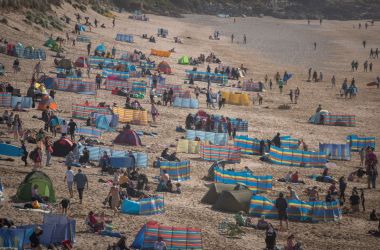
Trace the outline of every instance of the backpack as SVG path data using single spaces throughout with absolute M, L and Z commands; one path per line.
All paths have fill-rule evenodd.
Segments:
M 34 150 L 29 153 L 29 157 L 32 161 L 33 160 L 36 158 L 37 152 L 38 151 Z

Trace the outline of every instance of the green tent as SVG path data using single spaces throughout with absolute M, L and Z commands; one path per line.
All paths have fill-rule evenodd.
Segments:
M 183 65 L 187 65 L 191 62 L 190 61 L 188 56 L 182 56 L 178 61 L 178 63 Z
M 54 188 L 51 180 L 48 175 L 47 176 L 44 172 L 38 171 L 32 171 L 31 173 L 27 174 L 25 178 L 21 184 L 20 185 L 17 191 L 16 198 L 19 201 L 27 202 L 32 200 L 32 189 L 34 185 L 38 185 L 38 194 L 45 199 L 47 198 L 47 201 L 51 202 L 55 202 L 56 200 Z
M 243 211 L 247 213 L 248 213 L 250 203 L 253 192 L 249 190 L 234 190 L 232 191 L 224 191 L 220 194 L 218 199 L 214 205 L 212 207 L 213 209 L 228 212 L 236 212 Z
M 54 48 L 54 47 L 58 47 L 58 43 L 54 40 L 49 38 L 44 44 L 45 47 Z
M 228 190 L 232 191 L 237 186 L 233 184 L 214 183 L 213 183 L 211 184 L 210 184 L 208 192 L 204 195 L 201 201 L 202 203 L 213 204 L 218 200 L 219 196 L 223 191 Z

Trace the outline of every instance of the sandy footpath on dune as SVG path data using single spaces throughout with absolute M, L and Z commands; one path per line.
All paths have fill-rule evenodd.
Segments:
M 246 107 L 227 105 L 221 110 L 206 110 L 212 113 L 249 120 L 248 136 L 262 138 L 271 138 L 278 132 L 305 140 L 311 150 L 318 150 L 319 143 L 344 143 L 347 135 L 354 134 L 379 137 L 379 107 L 380 91 L 364 84 L 374 80 L 380 71 L 379 60 L 373 60 L 373 73 L 362 73 L 362 67 L 355 73 L 350 72 L 350 63 L 354 58 L 361 63 L 368 59 L 369 51 L 361 46 L 362 40 L 367 40 L 368 47 L 380 47 L 380 26 L 376 25 L 366 30 L 352 29 L 354 22 L 325 21 L 321 27 L 317 21 L 308 27 L 305 21 L 281 20 L 270 18 L 238 18 L 235 24 L 229 19 L 220 19 L 215 17 L 190 15 L 183 19 L 178 19 L 151 15 L 148 23 L 128 19 L 128 14 L 117 14 L 116 28 L 97 29 L 84 33 L 92 38 L 93 48 L 102 41 L 109 49 L 115 46 L 119 53 L 136 49 L 148 54 L 151 48 L 168 50 L 174 47 L 176 52 L 169 58 L 164 58 L 172 67 L 174 74 L 167 77 L 168 83 L 184 83 L 185 70 L 192 67 L 176 64 L 181 55 L 196 56 L 213 52 L 227 65 L 236 66 L 243 64 L 249 69 L 247 78 L 263 80 L 266 73 L 271 79 L 278 70 L 282 74 L 286 70 L 295 74 L 281 95 L 278 88 L 264 91 L 264 104 Z M 211 163 L 200 160 L 198 155 L 179 154 L 179 158 L 191 160 L 191 180 L 183 182 L 183 194 L 165 194 L 165 214 L 145 216 L 116 215 L 113 220 L 116 229 L 126 233 L 129 244 L 143 224 L 150 220 L 156 220 L 165 225 L 197 227 L 202 228 L 204 249 L 262 249 L 265 245 L 263 232 L 248 228 L 242 239 L 230 239 L 218 234 L 218 224 L 225 219 L 232 219 L 233 215 L 212 210 L 209 205 L 201 204 L 200 200 L 207 190 L 202 179 Z M 278 245 L 284 244 L 288 235 L 293 232 L 306 249 L 378 249 L 378 240 L 365 234 L 368 230 L 376 228 L 378 223 L 368 222 L 368 212 L 355 215 L 344 215 L 341 223 L 321 223 L 315 224 L 291 222 L 289 232 L 279 232 Z M 83 171 L 90 177 L 89 190 L 85 190 L 84 204 L 80 205 L 75 195 L 69 214 L 77 220 L 77 241 L 74 249 L 104 249 L 118 240 L 85 232 L 84 217 L 91 210 L 112 215 L 112 211 L 104 209 L 102 202 L 110 189 L 97 181 L 101 177 L 97 168 L 88 168 Z M 164 148 L 173 144 L 184 134 L 175 132 L 175 126 L 184 125 L 186 115 L 194 110 L 158 106 L 160 114 L 157 127 L 131 125 L 133 129 L 158 133 L 156 137 L 142 136 L 144 147 L 139 148 L 114 146 L 119 149 L 131 149 L 149 153 L 149 167 Z M 6 37 L 11 41 L 20 41 L 40 48 L 51 32 L 25 26 L 20 15 L 5 14 L 10 25 L 19 28 L 20 32 L 0 24 L 0 37 Z M 95 97 L 58 91 L 56 100 L 63 112 L 58 115 L 68 119 L 71 115 L 71 104 L 85 101 L 124 104 L 125 98 L 113 95 L 110 91 L 100 90 Z M 307 124 L 308 118 L 312 115 L 318 104 L 322 104 L 324 108 L 335 113 L 356 114 L 356 127 L 336 127 Z M 31 167 L 25 167 L 18 158 L 14 163 L 0 162 L 0 176 L 5 187 L 5 193 L 8 198 L 15 194 L 18 186 Z M 238 170 L 248 165 L 257 175 L 271 174 L 275 180 L 284 176 L 288 171 L 297 169 L 262 163 L 257 156 L 244 156 L 241 163 L 234 166 Z M 53 166 L 42 169 L 53 179 L 58 201 L 69 195 L 63 180 L 65 169 L 62 159 L 53 158 Z M 20 211 L 12 208 L 8 199 L 0 210 L 0 217 L 10 217 L 18 224 L 39 223 L 43 217 L 39 214 Z M 35 62 L 30 60 L 21 60 L 22 73 L 15 75 L 9 73 L 0 80 L 13 82 L 25 95 Z M 309 180 L 306 175 L 321 173 L 321 169 L 305 169 L 297 168 L 306 184 L 294 187 L 302 199 L 307 199 L 302 191 L 308 186 L 316 185 L 321 189 L 320 193 L 324 195 L 329 185 Z M 350 79 L 355 76 L 359 90 L 358 96 L 351 100 L 344 100 L 337 95 L 342 81 L 346 77 Z M 358 155 L 354 153 L 351 161 L 344 162 L 338 161 L 336 169 L 329 170 L 334 177 L 346 176 L 359 165 Z M 40 116 L 40 111 L 31 110 L 20 114 L 25 128 L 38 129 L 43 125 L 41 121 L 32 118 L 33 114 Z M 288 91 L 297 87 L 301 89 L 299 105 L 291 104 L 291 110 L 278 110 L 278 106 L 289 102 Z M 86 54 L 86 44 L 78 43 L 74 48 L 69 42 L 66 46 L 67 57 L 73 60 Z M 379 190 L 365 190 L 367 210 L 380 207 Z M 141 38 L 142 34 L 154 35 L 160 26 L 169 30 L 169 39 L 158 38 L 155 45 Z M 308 67 L 324 73 L 324 81 L 316 84 L 306 82 Z M 131 44 L 114 41 L 117 33 L 135 34 L 135 42 Z M 286 184 L 274 181 L 273 190 L 267 195 L 272 198 L 276 197 L 279 191 L 286 191 Z M 69 15 L 74 19 L 75 10 L 66 5 L 56 10 L 58 16 Z M 244 33 L 248 36 L 248 45 L 230 44 L 230 36 L 233 32 L 240 44 Z M 111 28 L 111 20 L 90 11 L 83 16 L 95 17 Z M 14 58 L 0 54 L 0 61 L 10 71 Z M 102 136 L 102 141 L 109 146 L 118 133 L 110 132 Z M 47 61 L 43 62 L 43 68 L 46 73 L 53 70 L 53 59 L 49 55 Z M 207 40 L 214 30 L 219 30 L 223 36 L 220 41 Z M 158 175 L 158 170 L 151 168 L 141 170 L 151 178 Z M 355 186 L 366 188 L 364 181 L 348 184 L 347 193 Z M 330 79 L 334 73 L 337 79 L 337 88 L 331 88 Z M 184 43 L 180 45 L 174 43 L 172 36 L 180 36 Z M 147 97 L 141 102 L 145 108 L 151 109 Z M 201 96 L 200 108 L 206 109 L 205 97 Z M 7 134 L 0 139 L 13 140 L 11 135 Z M 0 125 L 0 132 L 6 132 L 6 125 Z M 58 35 L 65 37 L 64 33 L 53 32 L 54 36 Z M 163 58 L 152 57 L 158 64 Z M 317 42 L 318 48 L 313 51 L 313 42 Z M 200 65 L 199 70 L 205 70 L 207 65 Z M 200 87 L 207 87 L 204 83 L 196 82 Z M 279 221 L 271 221 L 277 227 Z M 30 152 L 34 145 L 28 145 Z M 216 87 L 212 89 L 230 89 Z M 93 71 L 91 78 L 96 77 Z M 255 97 L 257 93 L 249 93 Z M 2 114 L 5 108 L 0 108 Z

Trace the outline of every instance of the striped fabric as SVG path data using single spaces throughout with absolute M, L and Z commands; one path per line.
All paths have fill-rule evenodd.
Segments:
M 167 161 L 159 161 L 158 163 L 160 167 L 160 174 L 162 174 L 162 170 L 166 170 L 170 177 L 170 179 L 178 182 L 183 181 L 189 180 L 190 178 L 190 161 L 173 162 Z
M 7 92 L 0 92 L 0 107 L 11 107 L 12 101 L 12 97 L 11 93 Z
M 187 130 L 186 137 L 186 139 L 190 140 L 194 140 L 198 137 L 201 141 L 209 141 L 211 144 L 216 145 L 226 145 L 228 141 L 228 134 L 224 133 L 218 133 L 201 131 L 191 130 Z
M 327 157 L 324 153 L 316 152 L 303 151 L 299 150 L 285 149 L 278 148 L 272 145 L 269 154 L 269 158 L 273 163 L 281 165 L 293 166 L 302 167 L 317 167 L 321 168 L 325 167 L 327 161 Z
M 90 155 L 90 160 L 93 161 L 99 161 L 101 157 L 102 157 L 104 152 L 107 152 L 108 156 L 113 157 L 126 157 L 130 154 L 129 153 L 128 151 L 115 150 L 107 147 L 97 147 L 87 146 L 88 151 L 89 149 Z M 148 156 L 146 153 L 140 152 L 133 152 L 136 162 L 135 161 L 136 167 L 140 167 L 144 168 L 148 166 Z M 84 152 L 83 151 L 84 147 L 79 148 L 80 153 Z
M 236 128 L 236 131 L 241 132 L 247 132 L 248 130 L 248 121 L 242 120 L 243 119 L 230 118 L 231 123 L 233 128 Z
M 199 101 L 197 99 L 193 99 L 185 98 L 176 97 L 173 104 L 174 107 L 187 108 L 198 109 L 199 107 Z
M 241 155 L 240 150 L 238 147 L 230 146 L 221 146 L 209 145 L 201 144 L 200 147 L 200 154 L 201 158 L 207 161 L 213 161 L 224 160 L 232 162 L 240 162 L 241 158 Z
M 154 249 L 154 243 L 157 241 L 158 237 L 162 237 L 164 242 L 166 243 L 167 250 L 202 250 L 202 243 L 201 230 L 194 228 L 187 228 L 166 226 L 155 224 L 146 224 L 146 230 L 144 234 L 144 241 L 142 249 Z
M 24 53 L 22 57 L 27 59 L 40 60 L 46 60 L 46 53 L 44 49 L 38 48 L 40 49 L 35 49 L 31 47 L 27 47 L 24 49 Z
M 349 160 L 351 159 L 350 152 L 351 154 L 350 145 L 348 144 L 319 144 L 319 148 L 320 152 L 325 154 L 328 158 L 328 159 L 335 160 Z
M 178 84 L 164 84 L 158 83 L 157 85 L 156 92 L 157 94 L 161 94 L 161 96 L 164 92 L 164 90 L 165 90 L 169 91 L 171 87 L 172 88 L 174 95 L 182 94 L 185 91 L 182 88 L 182 86 Z
M 327 202 L 322 201 L 310 202 L 305 202 L 298 200 L 288 200 L 288 207 L 287 211 L 289 220 L 297 221 L 312 222 L 319 222 L 340 221 L 342 217 L 341 210 L 339 205 L 339 201 Z M 278 219 L 278 214 L 277 209 L 275 206 L 275 202 L 267 198 L 262 196 L 255 195 L 251 198 L 250 211 L 250 215 L 257 217 L 265 216 L 266 218 L 273 219 Z
M 356 135 L 350 135 L 348 136 L 347 137 L 347 143 L 350 145 L 351 151 L 355 151 L 357 152 L 361 150 L 361 149 L 369 146 L 375 149 L 376 147 L 376 137 L 360 137 Z
M 119 122 L 125 123 L 129 123 L 139 125 L 148 125 L 148 112 L 145 110 L 138 110 L 119 108 L 115 107 L 114 109 L 113 107 L 113 112 L 118 115 L 119 115 Z
M 15 47 L 15 56 L 18 57 L 23 57 L 24 53 L 24 49 L 25 49 L 23 45 L 21 44 L 17 44 Z
M 214 169 L 215 182 L 219 183 L 230 184 L 236 184 L 241 183 L 245 185 L 254 192 L 264 192 L 268 191 L 272 189 L 272 181 L 273 177 L 268 175 L 269 176 L 256 176 L 252 175 L 252 173 L 244 171 L 234 171 L 224 170 L 218 167 Z
M 59 90 L 64 91 L 74 92 L 80 94 L 88 94 L 95 95 L 97 90 L 96 89 L 96 84 L 95 82 L 85 81 L 80 78 L 56 78 L 55 81 L 55 89 Z
M 131 87 L 131 83 L 126 80 L 121 80 L 107 79 L 105 82 L 105 86 L 106 90 L 112 90 L 116 88 L 121 89 L 125 88 L 126 90 L 127 88 L 130 89 Z
M 204 72 L 198 71 L 186 70 L 186 76 L 189 81 L 192 77 L 194 81 L 199 81 L 208 82 L 209 79 L 211 81 L 209 82 L 216 83 L 223 84 L 223 85 L 228 83 L 228 79 L 227 75 L 223 74 L 219 74 Z
M 329 114 L 325 114 L 324 116 L 323 114 L 323 119 L 322 123 L 323 125 L 340 126 L 345 126 L 354 127 L 356 124 L 355 119 L 355 115 L 345 115 Z
M 164 197 L 160 195 L 159 196 L 155 196 L 148 198 L 144 198 L 137 201 L 130 200 L 126 199 L 122 201 L 121 210 L 121 212 L 126 214 L 141 215 L 151 215 L 164 213 Z
M 132 43 L 134 42 L 134 38 L 133 35 L 127 34 L 117 34 L 117 35 L 115 39 L 116 41 L 120 41 L 125 42 Z
M 129 77 L 129 72 L 125 72 L 115 71 L 111 69 L 104 69 L 102 73 L 103 77 L 116 76 L 120 79 L 128 79 Z
M 290 136 L 282 136 L 281 139 L 281 148 L 290 149 L 298 149 L 299 147 L 299 139 L 293 138 Z
M 195 141 L 184 139 L 180 139 L 178 142 L 176 152 L 179 153 L 197 154 L 199 153 L 200 142 L 199 141 Z
M 263 89 L 263 84 L 258 83 L 248 82 L 244 81 L 242 86 L 242 90 L 245 91 L 261 92 Z
M 139 67 L 140 66 L 142 68 L 148 69 L 153 70 L 151 69 L 156 69 L 156 65 L 155 62 L 140 61 Z
M 22 109 L 27 109 L 32 108 L 32 106 L 33 102 L 31 97 L 24 97 L 12 96 L 11 101 L 12 108 L 15 108 L 19 102 L 20 104 Z
M 161 57 L 170 57 L 171 53 L 170 51 L 166 51 L 151 49 L 151 55 Z
M 140 205 L 140 215 L 149 215 L 160 214 L 164 212 L 164 197 L 162 196 L 155 196 L 153 197 L 140 199 L 139 201 Z
M 112 111 L 107 107 L 88 106 L 84 104 L 73 104 L 72 107 L 72 117 L 75 118 L 80 119 L 84 119 L 84 120 L 91 116 L 92 113 L 96 113 L 104 115 L 112 115 Z
M 255 155 L 260 154 L 260 140 L 255 138 L 249 138 L 248 136 L 242 135 L 240 136 L 236 136 L 234 139 L 234 145 L 240 148 L 242 153 L 244 154 L 251 155 Z M 281 148 L 288 149 L 298 149 L 299 146 L 298 141 L 300 140 L 291 137 L 289 136 L 285 136 L 281 137 Z M 265 146 L 264 152 L 269 152 L 269 148 L 267 140 L 264 140 Z
M 161 76 L 157 76 L 157 86 L 164 85 L 165 85 L 166 81 L 166 78 L 165 78 Z M 153 76 L 148 76 L 149 84 L 150 87 L 154 86 L 153 85 Z
M 106 82 L 106 87 L 104 87 L 108 90 L 112 90 L 116 88 L 121 89 L 128 89 L 138 93 L 146 93 L 147 83 L 145 82 L 130 82 L 126 80 L 121 80 L 107 79 Z
M 103 135 L 101 134 L 105 131 L 96 128 L 94 127 L 84 126 L 80 126 L 76 129 L 76 133 L 80 135 L 82 135 L 88 137 L 99 138 Z
M 143 81 L 141 82 L 132 82 L 132 90 L 133 92 L 142 93 L 146 93 L 147 87 L 147 83 Z
M 83 35 L 78 35 L 76 39 L 78 42 L 88 43 L 92 41 L 91 40 L 90 37 Z
M 90 57 L 89 58 L 89 63 L 92 68 L 97 68 L 101 63 L 103 66 L 103 68 L 111 67 L 112 66 L 129 64 L 128 62 L 124 60 L 120 60 L 116 59 L 102 57 L 96 56 L 92 56 Z

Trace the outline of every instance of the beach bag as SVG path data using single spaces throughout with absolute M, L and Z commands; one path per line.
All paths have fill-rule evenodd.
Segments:
M 29 157 L 32 161 L 35 161 L 37 157 L 38 151 L 37 153 L 37 149 L 34 149 L 34 150 L 30 152 Z

